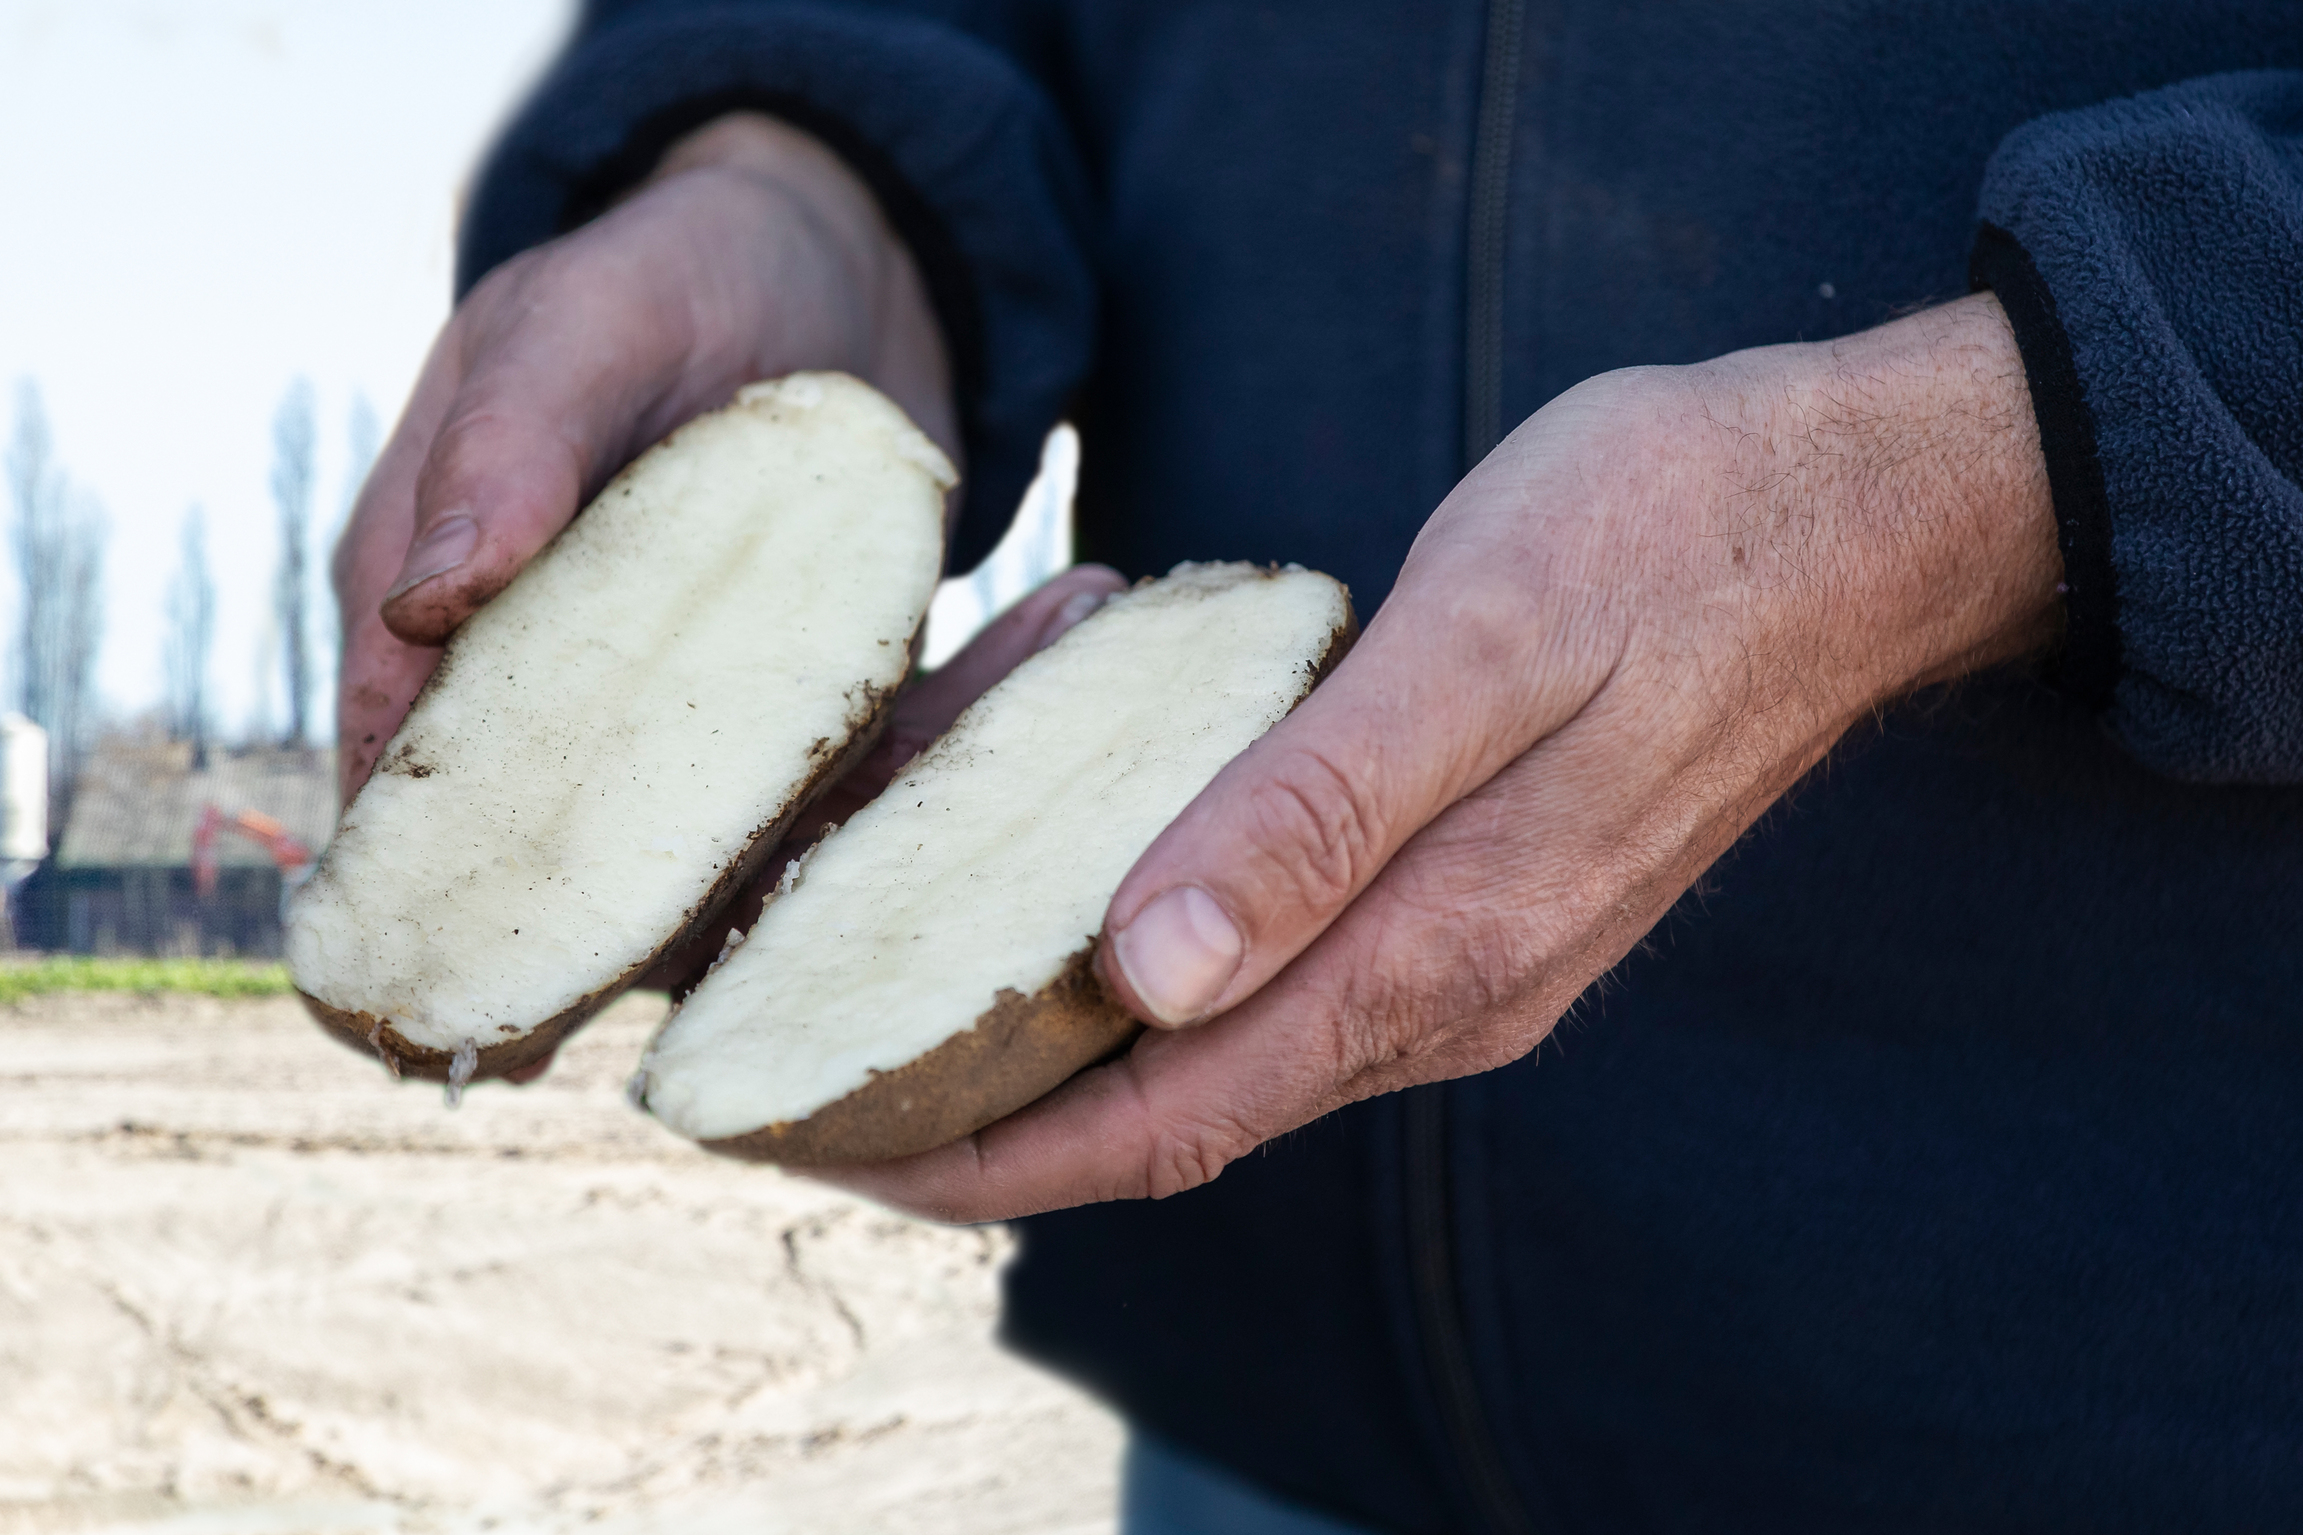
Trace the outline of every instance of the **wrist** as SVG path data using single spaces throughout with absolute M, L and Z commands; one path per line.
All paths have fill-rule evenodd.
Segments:
M 1751 605 L 1762 613 L 1837 706 L 1856 714 L 1918 687 L 2018 657 L 2051 642 L 2059 629 L 2061 562 L 2047 477 L 2019 352 L 1997 300 L 1983 293 L 1829 342 L 1754 350 L 1703 365 L 1702 395 L 1725 494 L 1715 499 L 1711 534 Z

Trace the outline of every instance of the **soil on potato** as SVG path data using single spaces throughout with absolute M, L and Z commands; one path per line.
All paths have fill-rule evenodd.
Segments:
M 661 998 L 627 997 L 577 1037 L 536 1086 L 475 1085 L 452 1113 L 435 1084 L 402 1083 L 320 1035 L 295 1001 L 59 994 L 0 1012 L 0 1535 L 93 1531 L 310 1535 L 340 1531 L 933 1532 L 937 1535 L 1084 1535 L 1111 1530 L 1120 1428 L 1101 1407 L 998 1350 L 990 1340 L 1005 1233 L 928 1227 L 773 1171 L 706 1157 L 626 1108 L 621 1083 L 661 1014 Z

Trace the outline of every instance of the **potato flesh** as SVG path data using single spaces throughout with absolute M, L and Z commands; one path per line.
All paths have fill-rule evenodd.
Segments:
M 437 676 L 393 738 L 291 913 L 287 954 L 299 987 L 327 1004 L 387 1020 L 411 1045 L 442 1050 L 512 1039 L 625 977 L 679 928 L 760 827 L 769 824 L 909 668 L 909 646 L 939 575 L 948 462 L 896 407 L 860 383 L 837 375 L 799 375 L 749 389 L 635 462 L 507 589 L 457 632 Z
M 1164 580 L 1119 597 L 994 688 L 872 804 L 819 845 L 748 936 L 694 992 L 651 1048 L 636 1086 L 646 1106 L 679 1134 L 712 1141 L 801 1120 L 973 1026 L 1005 989 L 1032 997 L 1089 943 L 1120 880 L 1154 838 L 1226 764 L 1291 709 L 1349 613 L 1344 590 L 1328 577 L 1295 569 L 1274 574 L 1246 565 L 1183 566 Z

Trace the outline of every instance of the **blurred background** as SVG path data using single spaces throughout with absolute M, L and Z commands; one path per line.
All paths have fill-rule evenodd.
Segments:
M 630 1111 L 620 1085 L 666 1008 L 661 995 L 631 994 L 577 1037 L 536 1087 L 477 1086 L 456 1111 L 314 1030 L 277 962 L 281 895 L 308 870 L 334 824 L 331 701 L 338 621 L 325 581 L 329 547 L 448 307 L 452 225 L 473 162 L 570 24 L 567 0 L 0 0 L 0 880 L 8 890 L 0 1001 L 0 1535 L 319 1535 L 339 1531 L 902 1532 L 1109 1535 L 1120 1428 L 1097 1404 L 997 1351 L 992 1339 L 1006 1232 L 931 1228 L 771 1170 L 715 1161 Z M 1068 557 L 1068 487 L 1077 442 L 1062 430 L 1008 540 L 982 569 L 944 584 L 930 618 L 930 661 Z
M 397 0 L 396 4 L 261 0 L 0 0 L 0 173 L 8 235 L 0 247 L 0 400 L 5 428 L 6 581 L 0 581 L 0 634 L 6 635 L 1 834 L 16 947 L 89 953 L 276 954 L 281 886 L 308 866 L 334 819 L 329 779 L 337 621 L 327 586 L 327 551 L 447 309 L 458 194 L 493 128 L 548 61 L 572 20 L 570 0 Z
M 89 954 L 276 955 L 280 898 L 310 867 L 333 822 L 331 746 L 338 621 L 327 584 L 328 551 L 448 309 L 454 224 L 466 180 L 495 128 L 556 51 L 573 18 L 569 0 L 0 0 L 0 174 L 8 226 L 0 257 L 0 420 L 4 427 L 8 579 L 0 582 L 0 872 L 14 948 Z M 1077 442 L 1064 432 L 1011 540 L 971 578 L 946 583 L 931 620 L 928 665 L 952 651 L 985 616 L 1068 561 L 1068 493 Z
M 58 627 L 87 626 L 91 652 L 78 706 L 108 720 L 182 723 L 228 740 L 328 738 L 333 629 L 324 554 L 448 307 L 453 225 L 464 180 L 495 125 L 548 60 L 570 22 L 569 0 L 401 0 L 394 4 L 198 0 L 0 0 L 0 174 L 10 231 L 0 250 L 0 376 L 8 380 L 11 549 L 18 584 L 1 612 L 23 626 L 27 518 L 51 527 L 67 576 Z M 299 698 L 290 663 L 300 639 L 306 657 Z M 193 611 L 203 598 L 213 617 L 204 635 Z M 83 563 L 94 569 L 84 596 L 73 584 Z

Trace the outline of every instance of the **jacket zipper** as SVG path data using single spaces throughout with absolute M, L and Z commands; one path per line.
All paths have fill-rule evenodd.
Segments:
M 1404 1094 L 1404 1192 L 1410 1248 L 1411 1284 L 1427 1366 L 1445 1434 L 1469 1495 L 1474 1516 L 1484 1535 L 1533 1535 L 1534 1530 L 1494 1444 L 1479 1395 L 1456 1283 L 1446 1140 L 1446 1083 L 1433 1083 Z
M 1447 1142 L 1447 1084 L 1433 1083 L 1403 1095 L 1403 1187 L 1417 1322 L 1444 1431 L 1470 1496 L 1474 1517 L 1488 1535 L 1532 1535 L 1534 1528 L 1501 1460 L 1480 1399 L 1455 1271 Z M 1521 82 L 1526 0 L 1489 0 L 1467 219 L 1464 468 L 1474 468 L 1502 438 L 1503 311 L 1512 147 Z
M 1464 395 L 1464 469 L 1476 466 L 1506 433 L 1502 413 L 1504 291 L 1512 152 L 1520 90 L 1524 42 L 1525 0 L 1490 0 L 1469 192 L 1466 285 L 1466 371 Z

